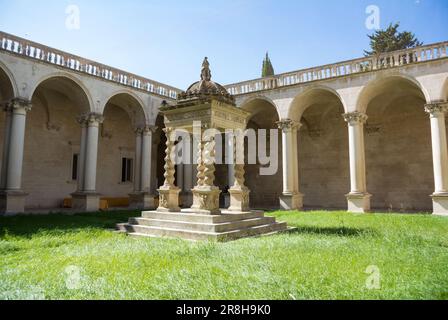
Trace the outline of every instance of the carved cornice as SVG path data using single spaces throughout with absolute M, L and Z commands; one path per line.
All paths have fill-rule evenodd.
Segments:
M 426 104 L 425 107 L 425 112 L 426 112 L 433 116 L 438 115 L 443 115 L 443 114 L 448 112 L 448 102 L 433 102 L 435 103 Z
M 356 112 L 346 113 L 342 115 L 345 121 L 350 124 L 363 124 L 367 121 L 368 117 L 366 114 L 361 112 L 355 111 Z

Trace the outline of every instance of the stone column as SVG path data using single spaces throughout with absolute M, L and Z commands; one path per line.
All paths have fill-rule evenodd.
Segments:
M 293 137 L 297 134 L 298 123 L 290 119 L 285 119 L 278 122 L 278 126 L 282 131 L 282 158 L 283 180 L 283 193 L 280 199 L 280 205 L 283 210 L 299 210 L 303 208 L 303 195 L 299 192 L 298 171 L 298 164 L 297 137 Z
M 151 189 L 152 181 L 151 182 L 152 162 L 152 137 L 156 127 L 150 126 L 144 126 L 144 127 L 136 129 L 137 134 L 136 139 L 135 166 L 135 173 L 134 192 L 130 194 L 130 207 L 134 209 L 154 209 L 155 205 L 154 200 L 154 196 Z
M 174 166 L 175 150 L 173 128 L 165 128 L 164 131 L 167 138 L 166 146 L 165 167 L 164 165 L 165 172 L 164 176 L 165 178 L 164 185 L 158 189 L 159 195 L 159 206 L 157 211 L 166 212 L 180 212 L 179 203 L 179 197 L 180 189 L 174 185 L 175 177 L 175 164 Z
M 229 190 L 235 183 L 235 167 L 234 169 L 235 161 L 234 162 L 235 154 L 235 138 L 234 134 L 229 132 L 225 134 L 225 139 L 227 148 L 225 150 L 226 162 L 228 170 L 227 183 Z M 230 207 L 230 190 L 229 192 L 224 194 L 224 198 L 225 206 L 226 208 Z
M 244 173 L 245 175 L 244 164 L 244 132 L 241 130 L 239 130 L 233 140 L 234 141 L 232 149 L 234 156 L 232 160 L 234 172 L 234 183 L 229 190 L 230 196 L 230 206 L 228 210 L 232 212 L 240 212 L 240 213 L 249 211 L 249 197 L 250 191 L 245 185 L 245 180 Z
M 143 129 L 141 128 L 136 128 L 135 131 L 136 136 L 135 137 L 135 155 L 134 176 L 134 193 L 139 193 L 142 189 L 141 177 L 142 173 L 142 133 Z
M 357 111 L 355 112 L 343 114 L 344 120 L 348 123 L 349 139 L 350 174 L 351 189 L 350 193 L 346 195 L 348 203 L 348 211 L 362 213 L 370 211 L 370 201 L 371 195 L 367 193 L 366 180 L 365 158 L 364 135 L 364 125 L 367 119 L 367 115 Z
M 221 212 L 219 208 L 219 199 L 220 191 L 218 187 L 214 186 L 215 174 L 215 146 L 216 144 L 214 135 L 210 134 L 203 137 L 198 143 L 197 158 L 198 158 L 197 173 L 197 184 L 192 191 L 193 195 L 193 204 L 189 212 L 214 215 L 215 214 L 220 214 Z
M 25 208 L 25 198 L 27 194 L 22 191 L 22 174 L 25 134 L 26 117 L 27 113 L 32 107 L 31 102 L 20 98 L 16 98 L 7 103 L 6 110 L 7 114 L 6 119 L 7 120 L 6 127 L 7 132 L 5 136 L 5 143 L 3 161 L 2 165 L 3 169 L 2 188 L 0 192 L 0 212 L 6 214 L 23 213 Z
M 448 102 L 436 103 L 426 105 L 425 110 L 430 116 L 431 129 L 434 175 L 435 191 L 432 196 L 433 204 L 433 213 L 439 215 L 448 215 L 448 160 L 447 139 L 446 132 L 445 115 L 448 111 Z
M 97 158 L 98 150 L 99 126 L 104 120 L 102 115 L 95 113 L 90 113 L 85 116 L 86 125 L 85 154 L 83 180 L 83 190 L 72 194 L 73 202 L 73 209 L 91 212 L 99 210 L 99 195 L 96 191 Z
M 80 125 L 81 129 L 81 135 L 80 150 L 78 162 L 77 188 L 77 192 L 82 192 L 84 189 L 84 185 L 85 163 L 86 148 L 87 132 L 87 126 L 86 117 L 84 116 L 80 116 L 77 120 Z

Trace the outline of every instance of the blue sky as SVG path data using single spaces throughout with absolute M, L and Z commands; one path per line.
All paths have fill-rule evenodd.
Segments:
M 380 10 L 380 26 L 384 27 L 395 20 L 401 22 L 401 29 L 413 31 L 422 42 L 430 43 L 448 40 L 448 0 L 294 0 L 134 0 L 68 0 L 0 0 L 0 30 L 29 39 L 184 89 L 199 78 L 201 63 L 204 56 L 208 56 L 211 64 L 213 80 L 225 84 L 259 77 L 265 52 L 269 51 L 276 73 L 285 72 L 360 57 L 368 47 L 369 41 L 366 35 L 373 32 L 365 27 L 367 5 L 376 5 Z M 75 4 L 80 10 L 80 28 L 75 30 L 66 29 L 66 7 Z

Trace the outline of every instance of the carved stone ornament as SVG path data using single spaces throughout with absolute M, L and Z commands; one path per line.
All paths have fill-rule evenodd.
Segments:
M 363 124 L 367 121 L 368 117 L 366 114 L 361 112 L 355 111 L 356 112 L 346 113 L 342 115 L 345 121 L 350 124 Z
M 448 102 L 435 102 L 437 103 L 426 104 L 425 107 L 425 112 L 429 113 L 430 115 L 443 114 L 448 112 Z

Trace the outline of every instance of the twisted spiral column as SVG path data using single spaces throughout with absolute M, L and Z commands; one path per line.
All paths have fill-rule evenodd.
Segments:
M 203 171 L 204 179 L 204 185 L 206 186 L 210 186 L 210 187 L 214 186 L 215 174 L 215 149 L 216 143 L 214 137 L 210 137 L 208 141 L 205 142 L 203 154 L 204 172 Z
M 164 183 L 164 187 L 172 187 L 174 186 L 175 176 L 175 168 L 173 160 L 175 155 L 175 150 L 174 146 L 175 146 L 174 142 L 171 138 L 171 133 L 173 132 L 173 128 L 167 128 L 163 129 L 167 138 L 166 145 L 165 153 L 166 153 L 164 160 L 165 162 L 164 169 L 165 171 L 164 176 L 165 180 Z

